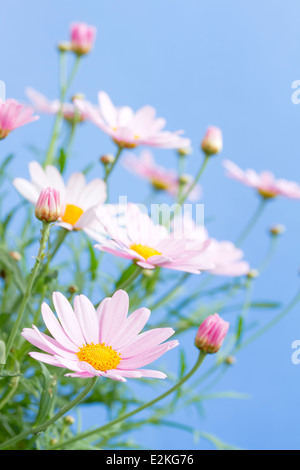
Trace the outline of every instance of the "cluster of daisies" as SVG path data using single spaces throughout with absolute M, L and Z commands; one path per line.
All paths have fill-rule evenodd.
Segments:
M 67 231 L 83 231 L 95 241 L 95 249 L 128 260 L 141 268 L 153 270 L 159 267 L 194 274 L 207 272 L 213 275 L 236 277 L 247 275 L 251 266 L 244 259 L 244 252 L 231 242 L 212 238 L 202 226 L 198 226 L 191 216 L 174 214 L 169 228 L 155 221 L 139 205 L 131 203 L 121 206 L 106 204 L 107 196 L 106 182 L 98 177 L 88 183 L 83 173 L 73 173 L 66 182 L 59 170 L 53 164 L 43 168 L 38 162 L 34 161 L 29 164 L 30 179 L 16 178 L 13 183 L 18 192 L 35 207 L 37 217 L 45 223 L 55 223 Z M 75 297 L 73 307 L 61 293 L 52 294 L 57 318 L 46 303 L 42 304 L 42 316 L 51 337 L 39 331 L 35 326 L 23 329 L 22 336 L 43 352 L 29 353 L 34 358 L 45 363 L 71 370 L 70 376 L 79 377 L 105 376 L 115 380 L 124 381 L 128 378 L 148 377 L 165 378 L 165 373 L 143 368 L 179 344 L 177 340 L 166 341 L 174 334 L 173 328 L 158 328 L 141 333 L 149 318 L 151 312 L 146 308 L 141 308 L 128 315 L 129 299 L 125 291 L 119 290 L 110 298 L 104 299 L 96 310 L 88 298 L 82 295 Z M 26 91 L 32 106 L 20 104 L 14 100 L 0 101 L 0 139 L 4 139 L 15 129 L 38 119 L 34 112 L 53 114 L 60 113 L 69 122 L 91 122 L 111 137 L 119 149 L 128 149 L 122 160 L 124 167 L 149 182 L 156 191 L 165 191 L 177 200 L 182 183 L 178 174 L 157 164 L 151 152 L 147 149 L 137 156 L 131 151 L 140 146 L 175 149 L 184 154 L 189 152 L 191 141 L 180 131 L 172 132 L 165 130 L 166 120 L 157 116 L 153 106 L 145 106 L 135 112 L 128 106 L 116 107 L 106 92 L 99 92 L 97 104 L 91 104 L 82 97 L 75 97 L 71 103 L 62 103 L 57 100 L 50 101 L 39 92 L 30 88 Z M 224 161 L 227 175 L 256 190 L 262 199 L 273 199 L 279 195 L 300 200 L 300 186 L 296 183 L 276 178 L 269 172 L 256 173 L 252 170 L 242 171 L 234 162 Z M 213 353 L 219 350 L 230 326 L 216 314 L 208 318 L 199 329 L 196 340 L 197 347 L 207 353 Z M 94 45 L 96 31 L 94 27 L 80 23 L 72 25 L 70 41 L 59 44 L 60 51 L 70 51 L 80 56 L 88 53 Z M 202 142 L 202 150 L 209 156 L 220 152 L 223 144 L 221 130 L 210 126 Z M 200 199 L 201 189 L 191 176 L 186 178 L 185 185 L 190 201 L 194 202 Z

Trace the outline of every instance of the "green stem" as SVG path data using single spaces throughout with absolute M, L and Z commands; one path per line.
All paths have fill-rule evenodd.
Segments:
M 186 200 L 190 194 L 194 189 L 198 183 L 205 169 L 210 158 L 208 155 L 205 155 L 205 158 L 202 165 L 199 170 L 195 178 L 193 183 L 185 193 L 179 198 L 178 203 L 180 205 L 182 205 Z
M 90 431 L 85 432 L 70 439 L 62 444 L 57 444 L 56 446 L 52 446 L 51 449 L 52 450 L 74 443 L 80 439 L 84 439 L 94 435 L 101 433 L 114 426 L 128 419 L 146 409 L 151 407 L 171 394 L 176 391 L 191 377 L 192 377 L 199 368 L 203 362 L 207 354 L 200 352 L 196 363 L 189 373 L 187 374 L 174 386 L 156 398 L 148 402 L 136 409 L 128 413 L 123 415 L 108 423 L 100 427 Z
M 166 293 L 157 301 L 156 300 L 155 304 L 148 308 L 152 311 L 160 307 L 166 303 L 171 299 L 181 290 L 182 286 L 189 277 L 191 273 L 185 273 L 171 289 Z
M 34 283 L 37 276 L 38 270 L 43 258 L 43 254 L 49 237 L 50 229 L 50 224 L 46 223 L 43 223 L 42 236 L 41 238 L 39 251 L 35 263 L 28 280 L 27 288 L 24 294 L 23 298 L 17 318 L 13 328 L 6 344 L 6 360 L 14 341 L 17 333 L 18 333 L 25 309 L 29 300 Z
M 140 266 L 136 266 L 134 271 L 132 273 L 128 278 L 124 279 L 124 281 L 116 285 L 118 290 L 121 289 L 125 290 L 128 289 L 131 284 L 138 278 L 142 271 L 142 269 Z
M 56 142 L 58 138 L 60 132 L 61 126 L 63 119 L 62 107 L 65 100 L 66 94 L 70 87 L 77 72 L 80 61 L 80 57 L 78 56 L 75 63 L 67 83 L 65 77 L 65 65 L 66 53 L 61 51 L 60 56 L 60 109 L 57 114 L 56 117 L 49 147 L 44 164 L 44 168 L 45 167 L 54 163 L 54 157 L 56 146 Z
M 5 442 L 1 445 L 0 444 L 0 449 L 5 449 L 9 447 L 13 447 L 15 444 L 33 434 L 38 434 L 45 431 L 48 427 L 54 423 L 73 408 L 83 400 L 94 387 L 97 381 L 98 377 L 92 377 L 89 381 L 83 391 L 74 399 L 63 407 L 61 409 L 57 414 L 45 422 L 38 426 L 33 427 L 10 439 Z
M 122 152 L 123 148 L 122 146 L 118 146 L 118 150 L 114 161 L 111 165 L 111 166 L 106 169 L 106 173 L 104 179 L 104 180 L 106 183 L 109 177 L 116 165 L 117 164 Z
M 249 235 L 252 230 L 262 214 L 266 206 L 266 204 L 268 200 L 266 198 L 262 198 L 255 212 L 246 226 L 238 238 L 235 244 L 238 248 L 244 242 Z

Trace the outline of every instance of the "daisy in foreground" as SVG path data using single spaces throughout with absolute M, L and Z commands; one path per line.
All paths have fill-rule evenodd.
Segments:
M 146 269 L 153 269 L 160 267 L 197 274 L 204 270 L 213 269 L 215 265 L 207 251 L 211 240 L 200 240 L 191 247 L 189 239 L 183 236 L 179 239 L 174 238 L 169 232 L 166 227 L 155 223 L 149 215 L 142 212 L 138 206 L 134 204 L 128 204 L 125 216 L 122 220 L 125 226 L 120 226 L 119 221 L 108 213 L 105 214 L 101 209 L 95 210 L 95 214 L 99 222 L 103 226 L 107 233 L 108 238 L 104 239 L 101 235 L 98 239 L 100 243 L 94 246 L 100 250 L 126 259 L 130 259 L 139 266 Z M 97 240 L 97 234 L 86 232 Z
M 89 117 L 87 118 L 102 130 L 108 134 L 119 147 L 130 148 L 134 148 L 140 145 L 144 145 L 162 148 L 171 148 L 180 149 L 190 147 L 190 140 L 186 138 L 181 137 L 182 131 L 171 132 L 162 130 L 166 124 L 165 119 L 156 117 L 156 110 L 151 106 L 144 106 L 135 113 L 129 106 L 123 106 L 119 108 L 115 107 L 108 95 L 103 91 L 98 94 L 99 106 L 98 108 L 88 102 L 83 100 L 75 100 L 75 104 L 83 114 Z
M 81 173 L 75 173 L 71 175 L 67 183 L 65 183 L 60 173 L 55 166 L 49 165 L 44 170 L 38 162 L 34 161 L 29 164 L 29 171 L 31 178 L 31 182 L 22 178 L 16 178 L 13 182 L 14 186 L 23 197 L 33 204 L 36 205 L 41 192 L 44 188 L 50 187 L 58 191 L 59 190 L 62 208 L 62 212 L 58 222 L 60 226 L 68 230 L 80 230 L 85 228 L 93 221 L 94 215 L 94 208 L 104 203 L 106 199 L 106 185 L 104 181 L 98 178 L 93 180 L 89 183 L 86 182 L 85 176 Z
M 223 166 L 225 167 L 227 176 L 257 190 L 260 196 L 261 196 L 265 199 L 272 199 L 278 196 L 281 196 L 294 199 L 300 199 L 300 186 L 298 183 L 282 179 L 276 179 L 272 173 L 268 171 L 264 171 L 258 174 L 253 169 L 241 170 L 234 162 L 227 160 L 223 160 Z
M 0 99 L 0 141 L 8 136 L 10 132 L 14 130 L 31 122 L 35 121 L 39 119 L 39 117 L 33 115 L 34 112 L 32 108 L 24 105 L 20 103 L 15 100 L 11 99 L 4 101 Z
M 148 377 L 164 379 L 166 375 L 159 371 L 140 368 L 156 360 L 166 352 L 174 348 L 179 344 L 177 340 L 164 342 L 175 333 L 172 328 L 160 328 L 149 330 L 140 334 L 148 320 L 151 312 L 146 308 L 140 308 L 128 316 L 129 298 L 125 291 L 119 290 L 110 298 L 105 298 L 100 304 L 96 311 L 90 300 L 83 295 L 76 296 L 74 300 L 74 310 L 65 297 L 60 293 L 53 293 L 53 301 L 58 317 L 58 321 L 48 305 L 44 302 L 41 309 L 44 322 L 52 337 L 44 334 L 35 327 L 25 328 L 21 334 L 25 339 L 44 352 L 30 352 L 29 355 L 36 360 L 55 366 L 68 369 L 73 372 L 65 376 L 86 378 L 96 376 L 101 376 L 124 382 L 128 378 L 135 378 Z

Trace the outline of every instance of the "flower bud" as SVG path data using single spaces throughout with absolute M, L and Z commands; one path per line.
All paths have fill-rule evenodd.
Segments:
M 286 229 L 284 225 L 279 224 L 277 225 L 276 225 L 270 228 L 270 234 L 272 235 L 276 235 L 274 236 L 280 235 L 284 233 Z
M 22 259 L 22 255 L 18 252 L 16 251 L 13 251 L 9 252 L 10 257 L 14 260 L 16 261 L 20 261 Z
M 64 417 L 64 423 L 67 425 L 73 425 L 75 421 L 75 420 L 72 416 L 68 415 Z
M 106 154 L 100 157 L 100 161 L 105 165 L 109 164 L 113 164 L 115 160 L 115 157 L 113 155 L 109 154 Z
M 94 44 L 95 39 L 96 35 L 96 28 L 88 25 L 84 23 L 75 23 L 71 25 L 71 50 L 78 55 L 84 55 L 90 52 Z
M 41 191 L 37 204 L 36 203 L 35 213 L 36 217 L 43 222 L 48 223 L 52 223 L 57 221 L 60 216 L 62 211 L 61 207 L 60 198 L 60 192 L 52 188 L 48 188 Z
M 218 314 L 214 314 L 209 316 L 201 325 L 198 330 L 195 340 L 195 346 L 203 352 L 207 354 L 213 354 L 219 351 L 227 334 L 229 327 L 229 323 L 220 318 Z
M 192 152 L 192 148 L 190 147 L 183 147 L 185 148 L 181 148 L 177 149 L 177 151 L 178 155 L 183 157 L 186 156 L 190 155 Z
M 201 147 L 203 151 L 207 156 L 211 156 L 219 153 L 222 151 L 223 145 L 222 131 L 218 128 L 212 126 L 208 128 L 203 140 L 201 144 Z

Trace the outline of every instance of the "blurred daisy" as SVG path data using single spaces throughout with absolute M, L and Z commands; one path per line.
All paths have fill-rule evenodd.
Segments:
M 207 248 L 207 253 L 215 267 L 207 270 L 210 273 L 215 275 L 236 277 L 246 275 L 250 272 L 250 266 L 247 261 L 243 260 L 244 252 L 229 241 L 220 241 L 210 237 L 206 229 L 200 225 L 198 226 L 189 213 L 185 213 L 183 217 L 175 217 L 173 223 L 173 234 L 176 238 L 184 236 L 189 240 L 189 244 L 191 249 L 198 245 L 200 240 L 203 244 L 207 239 L 211 242 Z
M 122 258 L 133 260 L 138 265 L 147 269 L 154 269 L 159 266 L 165 268 L 198 274 L 203 270 L 212 269 L 214 265 L 207 254 L 207 250 L 210 240 L 202 241 L 189 248 L 189 240 L 183 237 L 178 240 L 170 235 L 166 227 L 154 223 L 148 214 L 143 213 L 137 205 L 129 204 L 124 219 L 125 223 L 125 227 L 121 227 L 116 219 L 108 214 L 105 218 L 102 213 L 100 218 L 96 211 L 99 221 L 105 229 L 108 237 L 104 240 L 100 238 L 100 244 L 95 245 L 95 248 Z
M 98 178 L 93 180 L 89 183 L 86 182 L 85 176 L 81 173 L 73 173 L 66 184 L 56 167 L 50 165 L 43 169 L 39 163 L 35 161 L 29 164 L 29 172 L 31 177 L 31 181 L 21 178 L 16 178 L 13 182 L 14 186 L 23 197 L 36 206 L 40 194 L 43 189 L 50 187 L 59 191 L 61 200 L 62 209 L 62 213 L 58 224 L 68 230 L 80 230 L 85 228 L 93 221 L 94 215 L 94 208 L 104 203 L 106 199 L 106 185 L 104 181 Z
M 166 124 L 165 119 L 156 117 L 156 112 L 154 108 L 150 106 L 144 106 L 135 113 L 129 106 L 124 106 L 119 108 L 115 107 L 107 94 L 103 91 L 98 94 L 99 102 L 99 108 L 95 108 L 95 106 L 84 100 L 75 100 L 76 104 L 80 110 L 88 116 L 88 119 L 109 135 L 118 146 L 128 148 L 134 148 L 141 145 L 145 145 L 153 147 L 182 149 L 180 148 L 190 147 L 190 140 L 186 138 L 181 137 L 182 131 L 172 132 L 162 130 Z
M 139 378 L 143 377 L 166 378 L 166 374 L 155 370 L 141 369 L 178 345 L 178 340 L 164 342 L 175 333 L 172 328 L 159 328 L 140 333 L 149 319 L 151 311 L 146 308 L 140 308 L 128 316 L 129 298 L 125 291 L 119 290 L 112 297 L 103 300 L 96 311 L 90 300 L 83 295 L 76 296 L 74 300 L 74 309 L 63 295 L 57 292 L 53 294 L 53 301 L 58 320 L 48 305 L 44 302 L 41 309 L 44 322 L 52 337 L 42 333 L 34 326 L 23 329 L 22 336 L 36 347 L 45 353 L 33 352 L 29 353 L 31 357 L 39 361 L 55 366 L 68 369 L 74 372 L 66 374 L 67 376 L 84 378 L 96 376 L 107 377 L 111 379 L 125 382 L 127 378 Z
M 6 138 L 10 132 L 14 130 L 31 122 L 38 120 L 40 116 L 34 116 L 33 114 L 34 112 L 32 108 L 22 104 L 13 99 L 9 99 L 5 101 L 0 99 L 0 140 Z
M 277 196 L 282 196 L 295 199 L 300 199 L 300 185 L 295 182 L 288 181 L 284 179 L 276 179 L 272 173 L 268 171 L 264 171 L 258 174 L 254 170 L 250 169 L 243 171 L 237 165 L 231 161 L 225 160 L 223 164 L 226 170 L 226 175 L 229 177 L 257 190 L 260 195 L 265 199 L 271 199 Z
M 155 190 L 168 192 L 172 197 L 177 198 L 181 185 L 178 174 L 174 170 L 165 168 L 161 166 L 157 165 L 151 152 L 146 150 L 144 150 L 139 157 L 132 154 L 126 155 L 123 159 L 123 166 L 129 171 L 148 181 Z M 189 194 L 189 199 L 192 201 L 198 201 L 201 195 L 201 189 L 198 184 L 193 191 Z M 188 181 L 186 179 L 185 189 L 188 190 L 189 186 L 193 184 L 193 179 L 191 176 Z
M 43 113 L 53 115 L 58 113 L 61 109 L 63 117 L 67 121 L 71 123 L 77 122 L 81 122 L 85 121 L 87 117 L 77 107 L 73 102 L 60 104 L 60 100 L 54 100 L 50 101 L 47 97 L 32 88 L 28 87 L 25 92 L 35 110 L 40 113 Z

